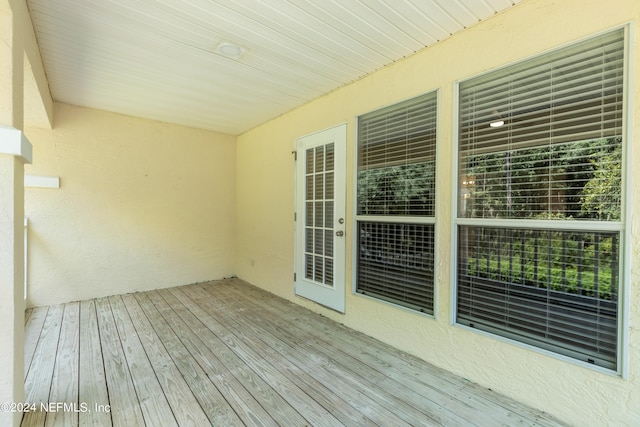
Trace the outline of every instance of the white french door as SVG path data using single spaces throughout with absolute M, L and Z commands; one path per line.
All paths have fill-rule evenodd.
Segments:
M 340 312 L 345 311 L 345 229 L 346 123 L 323 131 L 302 137 L 296 140 L 297 161 L 296 166 L 296 230 L 295 293 Z

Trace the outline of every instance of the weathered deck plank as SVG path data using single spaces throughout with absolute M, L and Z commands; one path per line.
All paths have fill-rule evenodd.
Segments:
M 40 307 L 36 308 L 30 309 L 30 315 L 26 321 L 25 326 L 25 345 L 24 356 L 25 360 L 24 367 L 24 374 L 26 379 L 37 344 L 40 338 L 41 334 L 48 311 L 49 307 Z
M 70 427 L 77 426 L 79 421 L 78 391 L 79 323 L 79 302 L 65 304 L 55 362 L 51 387 L 49 395 L 49 402 L 56 402 L 70 405 L 61 411 L 51 411 L 46 414 L 45 427 Z
M 286 397 L 287 404 L 291 406 L 312 425 L 320 425 L 335 426 L 342 425 L 329 412 L 312 399 L 305 398 L 306 393 L 302 390 L 289 378 L 273 366 L 273 359 L 264 357 L 264 348 L 260 346 L 257 340 L 253 345 L 249 345 L 239 338 L 233 330 L 217 320 L 200 306 L 190 304 L 189 308 L 198 319 L 204 324 L 230 349 L 241 358 L 244 363 L 251 368 L 282 397 Z M 192 288 L 188 288 L 185 292 L 191 292 Z M 192 298 L 197 296 L 191 294 Z
M 259 426 L 295 425 L 332 426 L 419 425 L 472 426 L 563 426 L 548 415 L 485 389 L 287 301 L 235 279 L 101 299 L 31 310 L 25 324 L 25 385 L 29 402 L 62 402 L 88 405 L 88 412 L 37 412 L 25 414 L 22 425 L 41 427 L 47 425 L 113 426 L 200 425 Z M 95 411 L 95 405 L 110 406 L 110 410 Z
M 120 296 L 114 296 L 108 298 L 114 317 L 116 327 L 135 389 L 139 399 L 145 423 L 151 425 L 160 425 L 169 427 L 178 426 L 175 418 L 146 353 L 139 339 L 135 328 Z
M 481 425 L 502 425 L 511 426 L 528 422 L 528 418 L 504 408 L 494 400 L 499 397 L 496 393 L 490 392 L 492 399 L 485 399 L 481 397 L 488 390 L 479 390 L 474 394 L 465 393 L 463 389 L 470 382 L 428 365 L 432 372 L 425 374 L 425 363 L 415 360 L 420 366 L 415 366 L 410 363 L 398 363 L 398 357 L 413 358 L 376 340 L 343 328 L 336 328 L 334 323 L 321 316 L 299 316 L 297 308 L 282 300 L 265 298 L 264 292 L 254 287 L 248 287 L 241 285 L 233 287 L 225 285 L 215 290 L 216 296 L 229 291 L 260 311 L 262 319 L 266 318 L 284 331 L 296 329 L 288 339 L 301 341 L 305 345 L 312 345 L 310 351 L 319 351 L 356 371 L 363 377 L 368 377 L 385 390 L 393 390 L 405 400 L 417 407 L 426 408 L 432 414 L 437 414 L 438 421 L 448 425 L 469 425 L 470 420 Z M 326 352 L 327 347 L 338 351 Z M 395 381 L 396 377 L 402 379 L 402 383 Z
M 146 426 L 139 401 L 127 363 L 108 298 L 96 299 L 96 307 L 106 380 L 109 393 L 109 398 L 113 427 L 126 426 Z
M 78 402 L 87 405 L 87 410 L 79 413 L 79 425 L 85 426 L 106 427 L 112 426 L 110 407 L 100 336 L 95 300 L 80 302 L 80 311 L 79 340 L 80 349 L 79 354 L 79 398 Z
M 50 399 L 49 391 L 50 392 L 59 340 L 64 310 L 64 305 L 56 305 L 49 308 L 34 354 L 25 382 L 25 401 L 31 404 L 49 403 Z M 23 417 L 22 425 L 26 427 L 40 427 L 44 425 L 46 413 L 38 407 L 37 410 L 26 412 Z
M 242 425 L 232 408 L 230 408 L 224 397 L 220 392 L 217 387 L 213 386 L 209 376 L 193 358 L 190 353 L 174 330 L 175 324 L 163 316 L 162 307 L 159 311 L 151 301 L 148 294 L 136 294 L 136 298 L 149 319 L 156 332 L 165 344 L 168 351 L 172 356 L 183 376 L 189 383 L 192 390 L 211 423 L 215 425 Z
M 372 424 L 401 426 L 410 424 L 404 423 L 383 405 L 371 398 L 371 390 L 366 390 L 348 379 L 348 373 L 340 372 L 336 375 L 327 373 L 330 362 L 320 358 L 314 353 L 306 353 L 297 358 L 293 355 L 297 353 L 294 346 L 283 350 L 280 346 L 281 353 L 293 359 L 293 363 L 286 359 L 277 351 L 263 343 L 260 347 L 264 358 L 268 360 L 284 372 L 289 371 L 291 381 L 301 382 L 300 388 L 306 393 L 313 396 L 314 400 L 323 401 L 316 398 L 324 391 L 330 389 L 339 402 L 327 406 L 328 411 L 337 408 L 343 408 L 351 401 L 352 407 L 347 411 L 357 414 L 361 414 L 360 421 L 362 425 Z M 244 330 L 253 328 L 251 324 L 238 325 L 234 319 L 234 313 L 226 310 L 224 306 L 228 302 L 227 298 L 219 298 L 217 307 L 214 314 L 220 322 L 234 322 L 232 329 L 241 335 L 245 342 L 256 344 L 264 340 L 274 347 L 278 347 L 277 338 L 271 336 L 264 330 L 260 330 L 248 337 Z M 203 305 L 208 299 L 203 290 L 195 287 L 180 290 L 189 293 L 193 302 Z M 336 417 L 345 418 L 336 410 Z M 249 310 L 245 311 L 240 309 L 242 315 L 248 314 Z M 314 378 L 311 374 L 323 371 Z M 309 383 L 317 387 L 310 387 Z M 348 424 L 353 424 L 351 419 Z
M 235 285 L 231 282 L 226 282 L 214 291 L 217 296 L 224 292 L 223 288 L 234 293 L 249 304 L 258 307 L 261 313 L 267 311 L 271 313 L 271 319 L 281 327 L 289 330 L 297 328 L 295 336 L 301 339 L 308 334 L 320 343 L 320 348 L 336 348 L 347 349 L 353 359 L 392 378 L 401 378 L 404 387 L 418 394 L 426 393 L 438 399 L 434 392 L 446 399 L 451 399 L 470 408 L 460 407 L 453 410 L 458 414 L 466 412 L 468 417 L 481 425 L 545 425 L 556 426 L 558 422 L 546 414 L 532 409 L 436 367 L 362 334 L 337 325 L 326 317 L 313 315 L 303 315 L 305 309 L 280 298 L 270 298 L 267 292 L 238 280 Z
M 164 304 L 156 298 L 156 303 L 167 313 L 174 312 L 177 316 L 171 315 L 171 321 L 181 328 L 181 332 L 190 338 L 190 345 L 201 364 L 206 367 L 213 375 L 212 379 L 221 389 L 233 392 L 243 400 L 236 403 L 234 407 L 245 423 L 264 423 L 268 425 L 279 425 L 272 418 L 289 421 L 294 425 L 303 423 L 304 419 L 296 412 L 286 405 L 286 401 L 276 393 L 250 368 L 197 318 L 184 306 L 176 304 L 174 299 L 171 311 L 168 304 Z M 246 409 L 242 407 L 243 402 L 247 405 Z M 187 299 L 187 305 L 192 304 Z
M 272 316 L 256 305 L 254 310 L 238 303 L 244 298 L 234 298 L 233 293 L 226 294 L 224 289 L 216 290 L 226 296 L 224 300 L 229 310 L 221 311 L 227 317 L 234 318 L 238 323 L 241 330 L 253 330 L 253 340 L 269 338 L 268 341 L 275 351 L 286 355 L 303 370 L 314 373 L 317 380 L 325 383 L 345 399 L 351 399 L 357 395 L 366 396 L 369 402 L 359 404 L 356 409 L 368 412 L 372 408 L 383 408 L 392 407 L 399 410 L 399 415 L 388 413 L 382 419 L 378 416 L 374 418 L 377 423 L 399 425 L 402 421 L 411 424 L 417 419 L 421 419 L 421 424 L 430 425 L 467 426 L 469 422 L 452 413 L 447 413 L 445 408 L 431 404 L 417 393 L 396 381 L 390 381 L 379 373 L 368 366 L 355 363 L 353 358 L 344 352 L 343 348 L 316 342 L 312 336 L 299 329 L 295 324 L 276 325 Z M 245 308 L 241 315 L 233 314 Z
M 191 392 L 187 383 L 182 376 L 165 347 L 157 335 L 148 319 L 132 295 L 124 295 L 122 300 L 134 324 L 143 347 L 152 366 L 177 422 L 181 426 L 198 426 L 207 425 L 209 421 L 200 405 Z

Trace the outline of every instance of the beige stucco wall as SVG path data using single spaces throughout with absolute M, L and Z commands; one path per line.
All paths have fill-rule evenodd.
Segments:
M 235 155 L 236 137 L 62 104 L 55 104 L 55 125 L 53 131 L 27 127 L 24 131 L 34 147 L 33 164 L 26 167 L 25 174 L 61 177 L 60 189 L 26 188 L 25 193 L 25 209 L 29 222 L 28 306 L 35 306 L 179 285 L 231 276 L 234 268 Z
M 634 62 L 640 58 L 640 32 L 636 27 L 640 14 L 640 2 L 636 0 L 525 0 L 517 6 L 421 52 L 239 136 L 237 154 L 237 259 L 235 272 L 243 279 L 407 351 L 455 373 L 555 415 L 575 426 L 640 426 L 640 229 L 639 170 L 632 166 L 631 231 L 631 275 L 625 279 L 630 295 L 628 314 L 630 328 L 625 331 L 629 348 L 628 379 L 584 367 L 451 325 L 451 260 L 452 191 L 453 99 L 455 82 L 489 69 L 501 66 L 605 30 L 631 22 L 633 39 L 630 43 Z M 291 154 L 297 137 L 344 122 L 348 123 L 347 218 L 353 218 L 354 116 L 435 89 L 440 91 L 440 121 L 437 223 L 437 320 L 352 294 L 352 239 L 347 239 L 347 299 L 345 316 L 323 308 L 293 295 L 294 226 L 294 161 Z M 631 94 L 636 101 L 630 115 L 635 118 L 629 143 L 632 148 L 631 166 L 640 164 L 640 67 L 632 67 L 634 85 Z M 354 235 L 353 220 L 348 220 L 346 236 Z

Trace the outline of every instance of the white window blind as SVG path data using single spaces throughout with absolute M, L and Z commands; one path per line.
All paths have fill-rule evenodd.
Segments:
M 622 211 L 624 72 L 624 30 L 617 30 L 463 82 L 459 84 L 457 299 L 456 322 L 611 369 L 617 369 L 621 238 L 624 230 Z M 495 220 L 508 220 L 508 227 Z M 594 220 L 607 225 L 599 228 Z
M 436 93 L 434 92 L 358 117 L 358 201 L 357 214 L 362 215 L 423 216 L 433 216 L 434 212 L 436 137 Z
M 359 117 L 358 122 L 357 216 L 358 222 L 358 256 L 356 292 L 426 313 L 433 313 L 434 253 L 434 217 L 437 108 L 437 94 L 433 92 Z
M 460 153 L 489 151 L 493 152 L 565 142 L 604 138 L 621 134 L 622 124 L 623 71 L 624 51 L 623 30 L 618 30 L 587 41 L 460 83 Z

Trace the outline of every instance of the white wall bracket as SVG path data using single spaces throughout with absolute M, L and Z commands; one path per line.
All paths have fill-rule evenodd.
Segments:
M 60 178 L 58 177 L 45 176 L 25 175 L 24 178 L 24 185 L 26 189 L 27 187 L 34 188 L 51 188 L 55 189 L 60 188 Z

